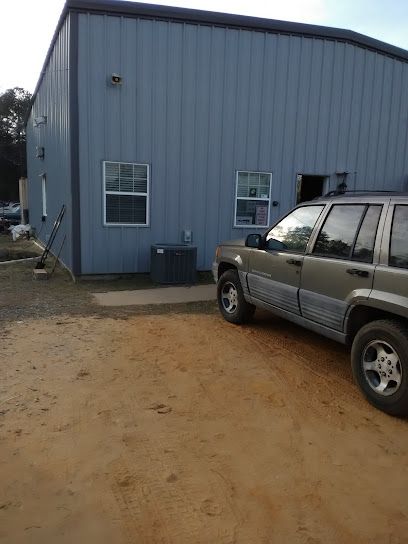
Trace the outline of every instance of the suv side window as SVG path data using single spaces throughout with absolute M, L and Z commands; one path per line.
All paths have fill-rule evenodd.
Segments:
M 378 225 L 382 209 L 382 205 L 370 205 L 367 209 L 358 234 L 354 247 L 352 255 L 352 260 L 367 263 L 372 263 L 373 258 L 374 248 Z
M 297 208 L 293 211 L 268 232 L 266 239 L 266 249 L 282 251 L 292 251 L 301 253 L 305 252 L 306 248 L 314 227 L 325 205 L 311 205 Z
M 392 266 L 402 268 L 408 268 L 408 205 L 396 205 L 395 207 L 392 227 L 390 248 L 389 265 Z
M 315 254 L 330 257 L 344 259 L 350 259 L 368 263 L 372 262 L 374 246 L 379 218 L 381 213 L 382 206 L 378 205 L 373 205 L 369 206 L 362 204 L 343 205 L 339 204 L 333 206 L 325 221 L 317 239 L 313 252 Z

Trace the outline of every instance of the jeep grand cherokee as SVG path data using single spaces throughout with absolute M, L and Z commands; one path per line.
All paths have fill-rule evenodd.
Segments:
M 264 234 L 249 234 L 245 240 L 224 242 L 217 247 L 213 271 L 217 287 L 218 304 L 223 317 L 231 323 L 239 324 L 247 322 L 253 315 L 256 307 L 264 308 L 284 318 L 337 341 L 351 344 L 351 359 L 354 378 L 369 402 L 378 408 L 392 415 L 408 415 L 408 195 L 399 193 L 356 193 L 325 197 L 298 205 Z

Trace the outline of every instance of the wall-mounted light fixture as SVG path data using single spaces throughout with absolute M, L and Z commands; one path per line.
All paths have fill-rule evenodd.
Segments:
M 110 77 L 110 83 L 115 86 L 118 85 L 122 85 L 123 81 L 123 79 L 121 75 L 114 73 L 112 73 Z
M 345 171 L 343 172 L 336 172 L 336 175 L 338 180 L 337 187 L 337 191 L 340 193 L 345 193 L 347 189 L 347 186 L 346 179 L 349 172 Z
M 37 127 L 39 126 L 47 123 L 47 116 L 39 116 L 34 118 L 34 126 Z
M 41 159 L 43 160 L 45 156 L 45 151 L 43 146 L 37 146 L 36 151 L 36 157 Z

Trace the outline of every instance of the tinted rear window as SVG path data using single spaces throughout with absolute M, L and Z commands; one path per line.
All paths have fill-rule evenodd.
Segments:
M 330 211 L 320 232 L 314 248 L 313 253 L 330 257 L 341 258 L 349 258 L 363 214 L 366 208 L 366 205 L 334 205 Z
M 378 224 L 382 209 L 382 206 L 378 205 L 370 205 L 367 210 L 359 231 L 353 251 L 352 258 L 354 260 L 367 263 L 372 263 L 373 257 L 374 247 L 377 231 Z
M 390 250 L 389 265 L 401 268 L 408 268 L 408 206 L 404 205 L 397 205 L 395 208 L 392 228 Z

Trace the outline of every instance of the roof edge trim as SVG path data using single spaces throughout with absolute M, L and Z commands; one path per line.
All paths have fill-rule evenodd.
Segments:
M 30 116 L 33 105 L 41 84 L 44 76 L 57 39 L 61 29 L 65 21 L 68 11 L 67 2 L 66 2 L 59 18 L 54 32 L 41 69 L 39 77 L 31 98 L 30 104 L 24 119 L 24 126 L 26 127 Z
M 251 16 L 208 11 L 202 10 L 119 0 L 66 0 L 66 7 L 80 11 L 127 16 L 169 19 L 200 24 L 217 25 L 225 27 L 233 27 L 256 30 L 324 38 L 348 42 L 395 57 L 408 62 L 408 51 L 390 44 L 350 30 L 331 27 L 255 17 Z

